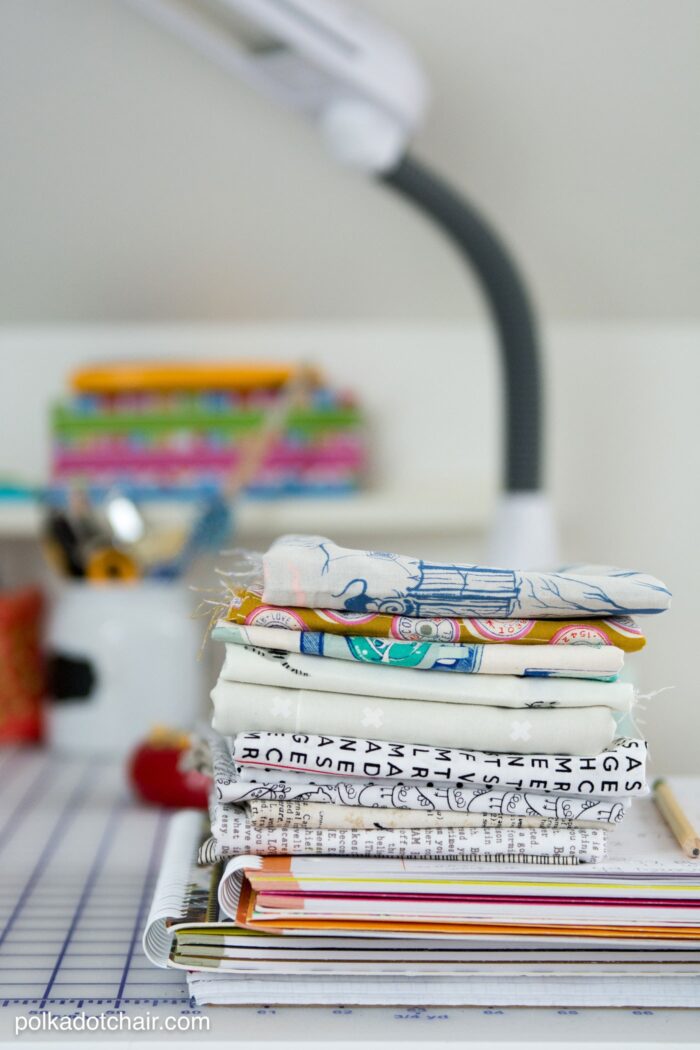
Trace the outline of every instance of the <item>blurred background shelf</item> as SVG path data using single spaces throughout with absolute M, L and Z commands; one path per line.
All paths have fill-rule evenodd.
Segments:
M 258 536 L 267 538 L 285 532 L 303 532 L 364 538 L 370 543 L 378 535 L 386 533 L 410 536 L 427 532 L 440 536 L 474 535 L 485 530 L 490 516 L 492 497 L 486 485 L 480 486 L 475 483 L 466 492 L 460 488 L 452 493 L 443 488 L 432 491 L 420 485 L 413 491 L 403 489 L 370 491 L 335 499 L 315 498 L 241 501 L 236 517 L 237 537 L 245 539 Z M 7 500 L 0 503 L 0 538 L 4 540 L 34 540 L 40 536 L 42 513 L 39 503 L 29 500 Z M 190 522 L 194 511 L 193 504 L 164 502 L 146 508 L 145 517 L 156 527 Z

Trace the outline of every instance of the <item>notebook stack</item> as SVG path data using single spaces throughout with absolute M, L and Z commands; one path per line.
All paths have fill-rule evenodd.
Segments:
M 643 967 L 650 957 L 625 949 L 631 937 L 666 946 L 696 939 L 693 908 L 700 881 L 691 863 L 666 856 L 655 879 L 635 855 L 635 828 L 620 852 L 623 819 L 635 800 L 647 795 L 646 743 L 633 726 L 634 687 L 619 678 L 625 656 L 646 642 L 635 617 L 664 611 L 670 592 L 654 577 L 627 571 L 578 567 L 550 574 L 431 562 L 392 554 L 344 549 L 323 537 L 295 536 L 279 539 L 248 575 L 228 577 L 228 596 L 212 636 L 226 643 L 225 661 L 215 689 L 211 761 L 214 782 L 209 833 L 199 845 L 198 906 L 195 919 L 169 914 L 157 961 L 218 974 L 192 978 L 194 995 L 205 1001 L 334 1001 L 323 975 L 352 975 L 347 994 L 356 1002 L 479 1002 L 476 986 L 467 994 L 458 974 L 487 974 L 493 958 L 500 978 L 516 972 L 532 976 L 538 965 L 587 965 L 589 943 L 624 953 L 610 958 Z M 189 872 L 199 828 L 192 822 L 163 866 Z M 442 982 L 430 995 L 410 982 L 419 973 Z M 196 926 L 193 944 L 172 930 Z M 237 984 L 222 971 L 258 976 Z M 215 925 L 206 936 L 200 929 L 204 913 Z M 646 821 L 650 801 L 636 803 Z M 678 898 L 662 891 L 669 879 Z

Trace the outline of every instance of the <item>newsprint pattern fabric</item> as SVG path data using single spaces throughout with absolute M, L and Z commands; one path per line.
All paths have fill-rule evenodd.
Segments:
M 571 828 L 465 828 L 397 829 L 384 830 L 264 829 L 254 827 L 239 808 L 216 801 L 212 806 L 211 827 L 218 857 L 223 858 L 244 855 L 318 855 L 395 857 L 454 860 L 473 857 L 536 856 L 572 857 L 581 862 L 591 862 L 603 859 L 606 853 L 607 831 Z
M 540 816 L 520 816 L 432 810 L 415 810 L 352 806 L 345 806 L 297 801 L 287 802 L 283 801 L 253 800 L 245 804 L 246 815 L 254 826 L 262 828 L 324 828 L 328 830 L 360 829 L 369 830 L 384 830 L 400 828 L 459 827 L 614 827 L 614 823 L 602 819 L 562 819 Z M 623 807 L 618 803 L 607 807 L 622 819 Z

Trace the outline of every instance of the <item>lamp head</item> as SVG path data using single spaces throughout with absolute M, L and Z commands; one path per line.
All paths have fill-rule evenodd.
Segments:
M 374 174 L 389 170 L 399 161 L 426 108 L 427 83 L 417 62 L 404 41 L 343 0 L 125 0 L 261 92 L 301 114 L 317 124 L 333 154 L 344 163 Z

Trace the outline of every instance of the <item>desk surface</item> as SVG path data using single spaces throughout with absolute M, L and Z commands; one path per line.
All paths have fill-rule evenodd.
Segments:
M 461 1042 L 469 1032 L 470 1047 L 543 1045 L 643 1047 L 698 1044 L 698 1012 L 685 1010 L 595 1010 L 446 1008 L 442 1009 L 243 1007 L 198 1011 L 191 1001 L 181 973 L 153 968 L 141 953 L 141 936 L 159 866 L 168 818 L 165 812 L 131 803 L 120 767 L 82 760 L 69 762 L 45 752 L 2 751 L 0 761 L 0 1046 L 14 1042 L 15 1018 L 81 1013 L 151 1018 L 206 1016 L 210 1032 L 97 1032 L 83 1035 L 88 1040 L 148 1041 L 151 1046 L 173 1042 L 243 1047 L 285 1044 L 286 1050 L 311 1043 L 355 1046 L 366 1041 L 386 1046 L 417 1042 L 426 1047 Z M 23 1046 L 70 1038 L 65 1033 L 48 1030 L 22 1034 Z

